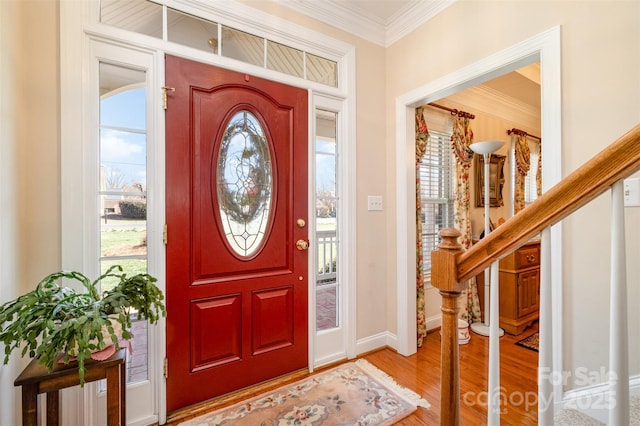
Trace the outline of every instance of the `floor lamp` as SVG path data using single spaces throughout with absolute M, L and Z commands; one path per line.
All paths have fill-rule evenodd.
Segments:
M 490 163 L 491 153 L 495 152 L 501 148 L 505 143 L 501 141 L 483 141 L 471 144 L 470 147 L 476 154 L 483 155 L 484 165 L 484 234 L 485 238 L 491 232 L 490 225 L 490 202 L 489 191 L 490 187 L 489 183 Z M 490 324 L 489 314 L 490 314 L 490 268 L 484 270 L 484 322 L 476 322 L 471 324 L 471 330 L 476 333 L 485 336 L 489 336 Z M 499 329 L 499 337 L 504 334 L 504 329 Z M 492 278 L 497 280 L 497 275 Z

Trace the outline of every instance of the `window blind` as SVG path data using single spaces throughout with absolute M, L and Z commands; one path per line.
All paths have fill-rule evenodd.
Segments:
M 531 145 L 530 164 L 530 169 L 525 178 L 525 206 L 531 203 L 537 199 L 537 187 L 536 180 L 538 172 L 538 160 L 539 156 L 538 151 L 539 144 L 535 144 L 535 149 L 532 143 Z
M 524 195 L 525 207 L 537 199 L 537 185 L 536 181 L 538 170 L 538 161 L 540 149 L 540 143 L 529 141 L 530 153 L 530 168 L 524 180 Z M 515 183 L 515 155 L 513 151 L 513 147 L 512 145 L 510 156 L 511 168 L 510 166 L 511 176 L 511 186 L 514 187 Z M 513 195 L 513 188 L 512 193 Z
M 453 226 L 454 213 L 453 202 L 453 185 L 454 181 L 453 160 L 451 148 L 451 134 L 430 130 L 429 137 L 426 150 L 419 167 L 422 232 L 423 263 L 425 282 L 430 282 L 431 258 L 431 251 L 436 249 L 440 241 L 439 233 L 442 229 Z

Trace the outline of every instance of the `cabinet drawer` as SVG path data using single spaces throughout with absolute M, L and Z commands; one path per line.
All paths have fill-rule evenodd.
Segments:
M 540 264 L 540 245 L 527 245 L 520 248 L 500 261 L 500 267 L 511 270 L 517 270 L 537 266 Z
M 530 247 L 517 250 L 515 254 L 516 268 L 522 268 L 539 265 L 540 261 L 540 254 L 539 247 Z

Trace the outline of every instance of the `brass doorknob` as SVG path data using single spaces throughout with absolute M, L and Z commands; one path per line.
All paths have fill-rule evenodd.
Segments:
M 309 242 L 305 240 L 301 239 L 296 242 L 296 248 L 300 251 L 305 251 L 307 250 L 309 246 Z

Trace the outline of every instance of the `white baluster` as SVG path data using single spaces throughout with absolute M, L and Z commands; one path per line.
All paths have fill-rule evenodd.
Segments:
M 499 262 L 495 261 L 491 266 L 490 308 L 489 333 L 489 361 L 488 384 L 489 397 L 488 406 L 488 425 L 492 426 L 500 424 L 500 399 L 501 395 L 500 388 L 500 353 L 499 340 L 500 336 L 499 319 Z
M 538 424 L 541 426 L 549 426 L 553 425 L 554 419 L 554 411 L 552 370 L 553 366 L 552 323 L 552 300 L 551 277 L 551 236 L 550 227 L 542 231 L 541 242 L 540 271 L 539 328 L 538 393 Z
M 610 329 L 609 355 L 610 363 L 610 398 L 609 425 L 629 425 L 629 386 L 628 353 L 627 304 L 626 277 L 625 230 L 624 215 L 624 191 L 623 180 L 614 183 L 611 189 L 612 197 L 611 261 Z

